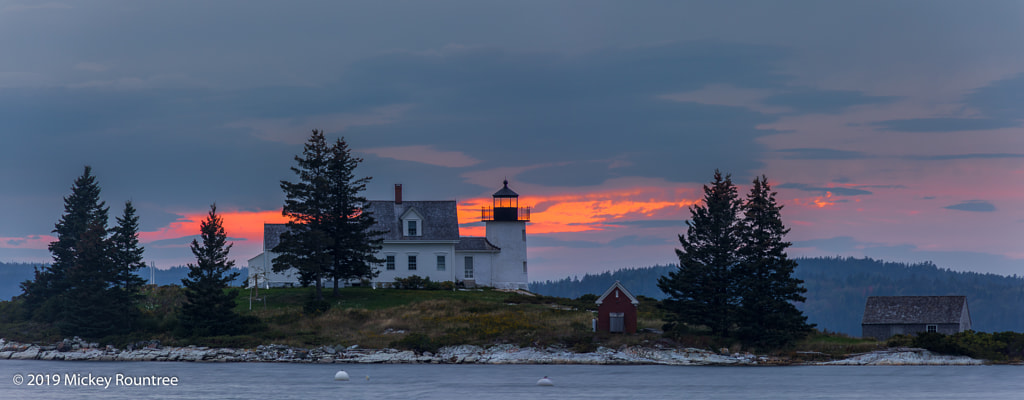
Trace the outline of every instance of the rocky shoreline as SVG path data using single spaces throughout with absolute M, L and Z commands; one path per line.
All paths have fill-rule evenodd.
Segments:
M 539 348 L 510 345 L 496 345 L 485 348 L 471 345 L 443 347 L 437 353 L 390 349 L 363 349 L 356 346 L 346 347 L 323 346 L 310 349 L 278 345 L 262 345 L 252 349 L 214 348 L 192 346 L 184 347 L 161 346 L 159 342 L 142 342 L 124 349 L 90 343 L 76 337 L 51 345 L 42 345 L 11 342 L 0 338 L 0 360 L 129 361 L 232 362 L 325 363 L 464 364 L 580 364 L 603 365 L 677 365 L 681 366 L 718 365 L 791 365 L 788 360 L 744 353 L 721 354 L 701 349 L 627 346 L 617 349 L 601 347 L 590 353 L 577 353 L 558 347 Z M 857 355 L 843 360 L 807 363 L 801 365 L 982 365 L 984 361 L 966 357 L 937 355 L 922 349 L 908 349 L 902 348 Z

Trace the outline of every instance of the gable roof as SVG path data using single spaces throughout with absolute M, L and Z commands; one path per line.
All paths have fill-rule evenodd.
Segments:
M 966 296 L 871 296 L 867 298 L 862 324 L 959 324 L 964 312 L 970 313 L 967 309 Z
M 627 290 L 619 281 L 615 281 L 612 286 L 607 289 L 595 302 L 597 305 L 601 305 L 606 297 L 610 295 L 614 290 L 615 288 L 619 288 L 623 294 L 625 294 L 630 301 L 634 305 L 638 305 L 639 303 L 638 299 Z
M 450 201 L 405 201 L 398 203 L 391 201 L 370 201 L 365 205 L 364 211 L 371 212 L 377 223 L 371 229 L 387 232 L 381 237 L 385 240 L 421 241 L 434 241 L 438 240 L 451 241 L 459 241 L 458 219 L 456 201 Z M 412 210 L 422 218 L 421 236 L 402 236 L 401 217 Z
M 374 201 L 366 204 L 364 211 L 370 211 L 377 222 L 370 229 L 387 232 L 381 237 L 385 240 L 421 241 L 460 241 L 456 205 L 456 201 L 405 201 L 397 205 L 392 201 Z M 264 249 L 269 251 L 279 244 L 281 235 L 288 230 L 287 224 L 276 224 L 264 223 Z M 422 217 L 421 236 L 402 236 L 401 217 L 411 211 Z

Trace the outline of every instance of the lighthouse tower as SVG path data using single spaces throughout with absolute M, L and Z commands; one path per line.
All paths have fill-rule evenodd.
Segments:
M 494 257 L 492 263 L 492 285 L 496 288 L 528 290 L 526 231 L 526 224 L 530 218 L 530 207 L 520 208 L 518 204 L 519 195 L 508 187 L 508 181 L 505 179 L 503 188 L 493 194 L 493 206 L 491 210 L 483 209 L 482 219 L 485 223 L 487 241 L 501 249 Z

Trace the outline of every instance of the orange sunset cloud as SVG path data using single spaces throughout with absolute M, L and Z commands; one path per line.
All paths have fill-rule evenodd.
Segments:
M 678 194 L 663 188 L 649 188 L 645 187 L 621 191 L 614 190 L 580 194 L 562 194 L 547 196 L 525 196 L 519 198 L 519 207 L 531 207 L 531 217 L 530 232 L 535 234 L 579 232 L 601 230 L 618 222 L 648 219 L 685 219 L 687 208 L 700 200 L 679 198 Z M 485 236 L 484 226 L 464 226 L 481 220 L 481 208 L 492 206 L 492 199 L 481 198 L 464 201 L 459 204 L 459 221 L 461 234 L 469 236 Z

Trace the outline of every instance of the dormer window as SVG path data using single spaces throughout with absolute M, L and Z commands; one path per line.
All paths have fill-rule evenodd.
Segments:
M 401 226 L 403 236 L 410 237 L 415 237 L 422 236 L 424 228 L 423 225 L 423 218 L 415 209 L 409 208 L 401 217 L 401 221 L 400 228 Z

